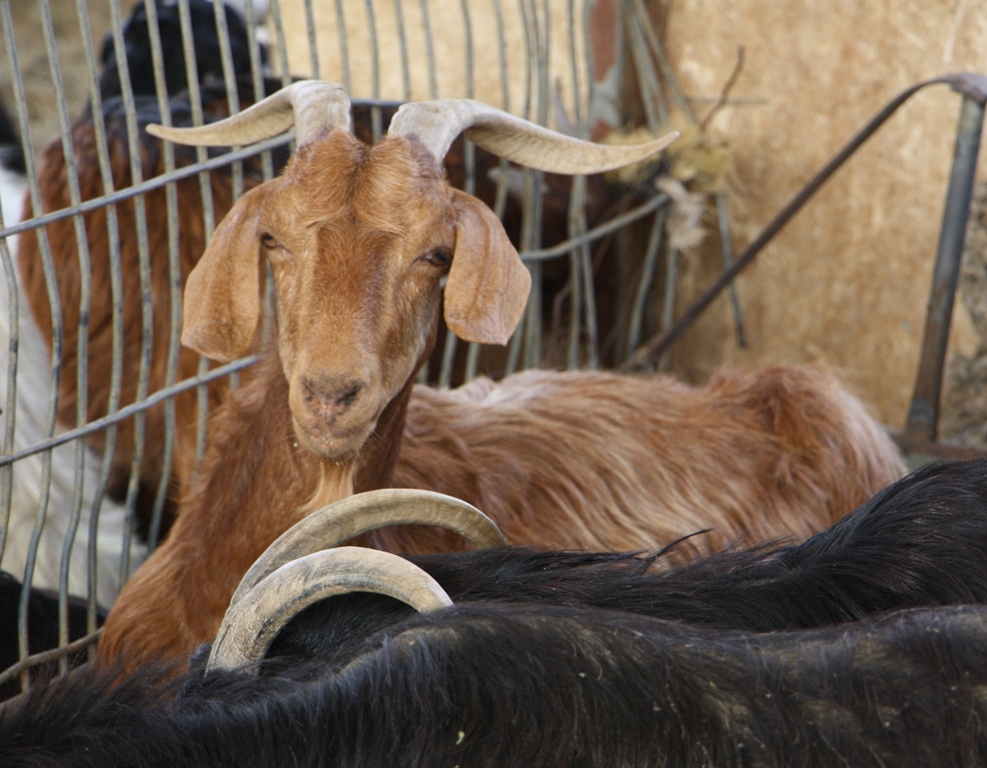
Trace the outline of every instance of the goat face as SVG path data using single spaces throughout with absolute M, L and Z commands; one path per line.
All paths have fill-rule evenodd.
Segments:
M 352 459 L 374 429 L 383 409 L 403 388 L 429 354 L 435 338 L 443 276 L 447 276 L 444 313 L 449 326 L 465 340 L 504 344 L 521 316 L 530 284 L 529 276 L 496 217 L 482 202 L 447 185 L 437 160 L 412 137 L 394 137 L 369 148 L 347 133 L 335 131 L 300 148 L 282 175 L 243 196 L 223 222 L 189 280 L 186 292 L 184 343 L 212 357 L 228 361 L 251 348 L 260 318 L 261 275 L 265 256 L 275 278 L 280 360 L 289 384 L 289 402 L 298 439 L 307 448 L 327 460 Z

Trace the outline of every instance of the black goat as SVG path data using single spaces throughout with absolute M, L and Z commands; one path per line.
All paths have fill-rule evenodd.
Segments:
M 131 86 L 135 95 L 156 95 L 149 24 L 144 1 L 140 0 L 135 6 L 122 31 Z M 219 35 L 212 0 L 189 0 L 189 10 L 198 82 L 204 83 L 211 79 L 222 81 L 224 75 Z M 175 95 L 188 88 L 188 78 L 178 5 L 155 0 L 167 91 L 168 95 Z M 251 70 L 249 42 L 245 21 L 235 9 L 223 4 L 230 44 L 234 77 L 249 77 Z M 100 92 L 103 99 L 121 94 L 120 69 L 112 35 L 107 34 L 100 55 L 103 71 L 99 82 Z M 266 49 L 261 48 L 262 60 L 266 59 Z
M 435 577 L 460 605 L 420 616 L 385 596 L 354 594 L 322 602 L 298 614 L 276 641 L 258 679 L 236 670 L 203 674 L 201 658 L 185 677 L 167 684 L 162 672 L 148 671 L 122 682 L 88 669 L 37 690 L 0 713 L 0 764 L 5 766 L 460 765 L 482 766 L 971 765 L 987 761 L 987 655 L 987 606 L 942 606 L 952 602 L 984 602 L 987 595 L 987 461 L 935 465 L 904 478 L 829 530 L 799 545 L 724 553 L 665 574 L 653 572 L 654 558 L 612 554 L 538 553 L 512 549 L 412 558 Z M 867 619 L 888 608 L 939 605 Z
M 355 652 L 336 653 L 314 662 L 277 664 L 270 675 L 258 679 L 230 671 L 182 680 L 183 694 L 174 700 L 148 676 L 116 685 L 89 672 L 48 690 L 38 689 L 0 715 L 0 762 L 5 766 L 214 766 L 525 766 L 908 766 L 983 765 L 986 758 L 987 608 L 980 606 L 916 610 L 826 629 L 765 634 L 704 629 L 614 611 L 480 603 L 418 616 L 367 639 Z
M 52 590 L 33 588 L 28 598 L 27 622 L 28 626 L 28 652 L 35 654 L 59 647 L 58 594 Z M 18 615 L 22 591 L 22 584 L 6 571 L 0 571 L 0 672 L 17 663 L 19 658 Z M 87 635 L 87 602 L 76 597 L 69 597 L 67 604 L 69 642 Z M 0 701 L 20 692 L 19 681 L 12 681 L 0 686 Z M 35 667 L 33 674 L 50 675 L 56 667 L 54 663 L 45 667 Z M 76 654 L 70 658 L 74 665 L 84 662 L 84 654 Z M 105 617 L 105 610 L 97 609 L 97 625 L 101 625 Z
M 429 573 L 455 602 L 508 601 L 606 609 L 714 628 L 758 631 L 806 629 L 859 620 L 882 612 L 904 608 L 987 602 L 987 460 L 935 464 L 921 469 L 892 484 L 838 523 L 801 543 L 720 552 L 668 571 L 657 568 L 665 551 L 650 557 L 618 553 L 536 552 L 515 547 L 440 555 L 408 556 L 408 560 Z M 389 598 L 358 593 L 317 603 L 296 616 L 271 647 L 270 655 L 318 656 L 344 640 L 350 626 L 359 625 L 358 636 L 383 631 L 388 624 L 411 617 L 412 609 Z
M 5 171 L 22 176 L 26 175 L 26 162 L 22 145 L 18 131 L 12 118 L 3 103 L 0 103 L 0 166 Z M 19 210 L 5 210 L 5 217 L 10 217 L 11 214 L 19 215 Z

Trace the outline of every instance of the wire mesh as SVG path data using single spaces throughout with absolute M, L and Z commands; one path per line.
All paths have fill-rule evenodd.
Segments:
M 238 111 L 296 77 L 316 76 L 340 83 L 369 113 L 372 139 L 380 138 L 395 102 L 419 98 L 474 97 L 584 139 L 638 118 L 653 131 L 666 131 L 672 111 L 688 115 L 666 65 L 643 0 L 516 0 L 333 0 L 247 0 L 235 9 L 215 0 L 138 0 L 136 5 L 77 0 L 66 16 L 61 3 L 0 1 L 3 41 L 0 98 L 16 114 L 26 163 L 27 211 L 0 209 L 0 249 L 8 307 L 0 310 L 7 324 L 3 454 L 0 458 L 0 566 L 23 584 L 15 612 L 17 647 L 13 657 L 0 657 L 0 686 L 16 677 L 27 688 L 32 666 L 66 660 L 98 639 L 98 624 L 118 588 L 166 533 L 179 488 L 192 477 L 208 440 L 208 413 L 221 399 L 231 377 L 254 362 L 254 356 L 219 367 L 180 347 L 182 283 L 225 211 L 247 189 L 277 174 L 291 141 L 291 134 L 247 148 L 183 150 L 147 139 L 146 122 L 195 125 Z M 614 350 L 632 350 L 653 332 L 676 286 L 664 284 L 665 211 L 672 203 L 647 174 L 632 182 L 592 177 L 568 180 L 486 159 L 467 141 L 453 182 L 484 199 L 504 221 L 533 277 L 532 297 L 521 324 L 506 351 L 464 343 L 446 331 L 421 380 L 449 387 L 483 374 L 499 376 L 526 366 L 593 367 L 620 364 Z M 58 601 L 58 648 L 33 645 L 28 609 L 41 589 Z M 613 312 L 611 260 L 617 231 L 627 251 L 629 306 Z M 618 79 L 636 84 L 627 111 L 614 112 L 613 71 L 601 72 L 591 54 L 602 45 L 616 54 Z M 144 18 L 146 61 L 129 58 L 137 16 Z M 611 30 L 592 21 L 602 5 L 618 20 Z M 85 626 L 72 628 L 74 599 L 84 601 Z M 42 276 L 24 268 L 28 254 L 40 261 Z M 54 538 L 57 564 L 41 563 Z M 105 85 L 115 60 L 118 92 Z M 35 347 L 27 368 L 25 331 Z M 37 39 L 45 40 L 43 62 L 37 56 Z

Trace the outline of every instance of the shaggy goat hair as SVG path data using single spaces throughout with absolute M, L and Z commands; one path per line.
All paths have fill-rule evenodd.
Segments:
M 712 528 L 711 547 L 747 534 L 752 541 L 784 535 L 807 536 L 833 523 L 904 471 L 896 447 L 861 405 L 824 367 L 794 366 L 719 374 L 699 388 L 666 377 L 633 377 L 593 371 L 526 371 L 494 384 L 484 378 L 452 392 L 413 387 L 416 374 L 433 347 L 440 313 L 464 340 L 503 344 L 514 330 L 525 304 L 531 278 L 499 221 L 481 200 L 449 187 L 439 162 L 451 137 L 463 132 L 512 160 L 541 163 L 545 170 L 599 170 L 659 150 L 669 139 L 621 149 L 580 143 L 470 101 L 407 104 L 398 111 L 385 138 L 370 148 L 344 129 L 317 123 L 325 116 L 349 125 L 350 102 L 336 85 L 302 81 L 269 97 L 233 121 L 202 128 L 220 142 L 236 141 L 236 125 L 287 126 L 287 103 L 312 119 L 297 127 L 299 148 L 281 175 L 240 198 L 216 232 L 186 284 L 183 343 L 217 360 L 231 360 L 255 348 L 262 309 L 260 277 L 272 265 L 279 335 L 210 422 L 210 444 L 170 537 L 128 584 L 107 621 L 99 656 L 140 662 L 168 655 L 180 658 L 214 634 L 239 578 L 273 540 L 304 515 L 359 490 L 398 486 L 436 490 L 472 503 L 493 518 L 511 542 L 546 548 L 621 550 L 658 546 L 701 528 Z M 405 529 L 372 537 L 373 545 L 393 551 L 435 551 L 437 538 L 427 531 Z M 477 112 L 487 127 L 482 135 L 452 125 L 451 114 Z M 517 146 L 530 150 L 537 136 L 540 152 L 517 155 Z M 415 125 L 439 120 L 431 132 Z
M 512 547 L 439 555 L 407 555 L 408 559 L 431 575 L 457 604 L 464 602 L 535 602 L 566 607 L 591 607 L 714 628 L 762 632 L 813 628 L 859 620 L 892 610 L 969 603 L 987 603 L 987 461 L 981 460 L 928 465 L 891 485 L 860 508 L 822 532 L 800 543 L 729 549 L 669 569 L 668 558 L 681 541 L 653 555 L 619 553 L 541 552 Z M 288 625 L 271 647 L 271 655 L 320 656 L 346 640 L 335 628 L 347 628 L 356 615 L 366 615 L 365 633 L 381 631 L 391 622 L 412 616 L 412 609 L 389 598 L 359 594 L 326 600 L 309 607 Z
M 33 691 L 0 713 L 0 762 L 7 768 L 86 766 L 140 768 L 374 766 L 600 767 L 670 765 L 678 768 L 828 766 L 973 766 L 987 760 L 987 654 L 987 606 L 965 606 L 897 612 L 877 619 L 820 629 L 766 634 L 698 628 L 620 612 L 530 605 L 473 604 L 414 617 L 316 661 L 273 663 L 260 679 L 237 672 L 190 673 L 172 688 L 160 688 L 153 672 L 119 683 L 91 671 Z
M 973 765 L 987 758 L 987 660 L 987 607 L 940 605 L 869 616 L 880 610 L 956 602 L 982 602 L 987 596 L 987 460 L 928 467 L 902 480 L 829 530 L 799 545 L 721 553 L 667 574 L 652 572 L 653 558 L 617 554 L 545 553 L 506 549 L 410 558 L 434 576 L 458 605 L 421 615 L 387 597 L 354 593 L 317 603 L 295 616 L 272 646 L 258 678 L 239 670 L 203 673 L 204 647 L 191 671 L 169 683 L 162 668 L 149 667 L 122 681 L 110 670 L 85 670 L 38 688 L 0 712 L 0 763 L 6 766 L 390 765 L 569 766 L 655 765 L 698 766 Z
M 57 593 L 51 590 L 32 588 L 27 602 L 27 622 L 28 654 L 35 654 L 59 647 L 59 613 Z M 22 584 L 9 573 L 0 570 L 0 672 L 17 663 L 20 657 L 18 630 L 18 616 L 22 594 Z M 86 601 L 70 596 L 67 600 L 67 636 L 69 643 L 88 634 L 88 606 Z M 31 668 L 32 676 L 50 676 L 57 668 L 57 662 L 47 662 Z M 0 699 L 6 699 L 20 692 L 19 681 L 10 681 L 0 686 Z M 85 653 L 75 653 L 68 658 L 74 666 L 85 661 Z M 95 613 L 96 626 L 101 625 L 106 612 L 98 608 Z

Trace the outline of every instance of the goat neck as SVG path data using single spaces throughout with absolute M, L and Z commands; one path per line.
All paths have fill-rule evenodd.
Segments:
M 210 421 L 211 440 L 197 478 L 180 503 L 180 514 L 168 538 L 126 583 L 110 613 L 99 647 L 99 663 L 121 663 L 125 669 L 135 668 L 142 662 L 163 659 L 182 660 L 200 643 L 212 638 L 240 578 L 273 539 L 297 521 L 314 502 L 345 497 L 352 493 L 353 462 L 325 464 L 297 444 L 287 403 L 287 385 L 275 352 L 265 353 L 249 380 L 231 396 Z
M 324 460 L 298 444 L 288 403 L 288 385 L 275 347 L 268 346 L 251 377 L 210 420 L 211 442 L 195 483 L 182 501 L 179 518 L 167 540 L 125 585 L 110 614 L 99 648 L 99 663 L 121 665 L 129 671 L 143 662 L 168 659 L 181 663 L 196 646 L 212 639 L 240 579 L 273 540 L 310 512 L 361 491 L 387 486 L 395 465 L 412 385 L 411 381 L 387 404 L 363 450 L 349 460 Z

